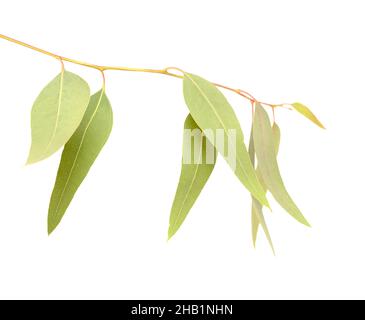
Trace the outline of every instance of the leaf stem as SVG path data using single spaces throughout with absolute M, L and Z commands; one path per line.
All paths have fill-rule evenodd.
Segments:
M 57 59 L 63 64 L 65 61 L 68 62 L 86 67 L 95 69 L 101 71 L 103 76 L 103 83 L 105 86 L 105 78 L 104 71 L 110 70 L 119 71 L 139 72 L 159 74 L 182 79 L 183 77 L 184 71 L 178 68 L 174 67 L 170 67 L 163 69 L 136 68 L 117 66 L 99 65 L 77 60 L 62 56 L 29 44 L 7 36 L 0 34 L 0 38 L 43 54 Z M 235 93 L 243 97 L 248 100 L 252 103 L 259 103 L 272 108 L 283 107 L 290 105 L 285 103 L 283 104 L 273 104 L 260 101 L 256 99 L 249 93 L 241 89 L 237 89 L 213 82 L 214 85 L 218 87 Z M 182 75 L 176 74 L 170 70 L 174 70 L 182 73 Z
M 106 79 L 105 74 L 103 70 L 100 70 L 102 77 L 102 89 L 104 93 L 106 86 Z

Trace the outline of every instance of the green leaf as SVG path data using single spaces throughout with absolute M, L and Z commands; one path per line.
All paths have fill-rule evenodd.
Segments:
M 43 89 L 37 98 L 33 106 L 31 116 L 32 138 L 32 144 L 27 163 L 31 164 L 47 158 L 63 147 L 73 134 L 79 125 L 83 117 L 90 98 L 90 90 L 88 84 L 80 77 L 70 72 L 63 71 Z
M 228 141 L 228 148 L 234 151 L 235 159 L 234 165 L 225 158 L 238 178 L 242 183 L 259 202 L 268 207 L 269 205 L 264 191 L 257 178 L 249 157 L 244 141 L 244 137 L 238 120 L 232 108 L 222 93 L 217 89 L 215 85 L 200 77 L 192 74 L 185 73 L 183 82 L 184 86 L 184 93 L 185 101 L 193 118 L 200 128 L 205 132 L 212 129 L 216 136 L 219 130 L 223 131 L 225 141 Z M 224 146 L 216 141 L 212 135 L 207 135 L 208 140 L 215 146 L 218 152 L 225 156 L 225 150 Z M 234 146 L 229 134 L 234 131 L 236 135 L 236 143 Z
M 323 129 L 325 129 L 324 125 L 319 121 L 319 120 L 308 107 L 300 103 L 293 103 L 292 106 L 295 110 L 311 121 L 318 126 Z
M 252 222 L 252 233 L 253 243 L 255 247 L 256 245 L 257 235 L 260 224 L 261 225 L 272 250 L 275 256 L 275 251 L 273 243 L 267 226 L 263 212 L 263 207 L 253 196 L 252 198 L 251 216 Z M 251 133 L 249 147 L 249 153 L 252 164 L 255 166 L 255 150 L 253 136 L 253 130 L 251 130 Z M 266 186 L 265 189 L 266 194 Z
M 291 215 L 297 220 L 305 225 L 309 226 L 309 224 L 296 205 L 288 193 L 283 182 L 278 165 L 276 157 L 274 137 L 269 118 L 263 107 L 258 103 L 256 103 L 253 127 L 253 132 L 254 142 L 258 164 L 258 168 L 267 187 L 277 202 Z
M 113 115 L 110 103 L 103 89 L 92 96 L 84 116 L 80 125 L 65 147 L 62 156 L 56 181 L 50 202 L 48 218 L 48 229 L 49 235 L 57 227 L 64 215 L 77 190 L 87 175 L 90 169 L 109 137 L 113 123 Z
M 190 155 L 189 159 L 183 158 L 181 173 L 174 201 L 172 207 L 170 217 L 170 224 L 168 234 L 169 239 L 176 233 L 186 218 L 209 178 L 214 168 L 216 161 L 216 152 L 214 148 L 204 135 L 190 114 L 189 114 L 185 121 L 184 128 L 183 155 Z M 209 154 L 212 150 L 212 157 L 207 157 L 207 150 Z M 194 138 L 193 143 L 192 142 L 192 137 Z

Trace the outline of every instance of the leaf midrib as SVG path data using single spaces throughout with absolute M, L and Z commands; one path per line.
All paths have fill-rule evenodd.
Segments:
M 59 215 L 58 214 L 59 208 L 62 201 L 67 188 L 74 170 L 83 144 L 88 130 L 100 106 L 102 98 L 104 94 L 104 88 L 103 90 L 98 101 L 97 106 L 90 119 L 86 127 L 84 132 L 78 149 L 74 160 L 69 174 L 57 205 L 55 212 L 55 216 Z
M 62 103 L 62 97 L 64 82 L 64 75 L 65 71 L 63 70 L 62 70 L 60 78 L 60 82 L 58 100 L 57 113 L 56 115 L 55 126 L 49 142 L 45 150 L 45 154 L 47 154 L 51 145 L 55 138 L 58 128 L 60 116 L 60 112 Z

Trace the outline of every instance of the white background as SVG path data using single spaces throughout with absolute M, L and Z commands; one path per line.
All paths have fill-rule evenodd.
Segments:
M 180 80 L 159 75 L 119 72 L 107 72 L 107 91 L 115 112 L 115 124 L 110 140 L 78 193 L 60 226 L 51 237 L 47 237 L 47 208 L 57 169 L 60 154 L 34 166 L 24 166 L 30 144 L 30 112 L 33 101 L 43 86 L 59 72 L 59 61 L 4 41 L 0 41 L 0 83 L 1 91 L 0 144 L 0 298 L 39 298 L 186 299 L 234 298 L 241 299 L 270 298 L 365 298 L 365 211 L 364 207 L 365 153 L 365 90 L 364 1 L 212 1 L 161 1 L 19 1 L 13 0 L 1 2 L 0 32 L 66 56 L 101 64 L 159 68 L 176 66 L 218 82 L 247 90 L 262 100 L 273 102 L 290 102 L 298 100 L 310 106 L 327 127 L 325 132 L 289 110 L 279 110 L 276 117 L 283 134 L 279 159 L 286 185 L 314 228 L 310 229 L 299 224 L 272 202 L 273 212 L 266 214 L 277 252 L 273 257 L 261 231 L 257 250 L 252 249 L 250 227 L 250 197 L 222 159 L 183 226 L 171 242 L 167 242 L 168 217 L 179 175 L 181 155 L 182 129 L 187 110 L 183 100 Z M 250 106 L 245 100 L 226 93 L 240 119 L 247 138 L 250 127 Z M 67 68 L 82 75 L 96 92 L 101 82 L 99 72 L 67 64 Z

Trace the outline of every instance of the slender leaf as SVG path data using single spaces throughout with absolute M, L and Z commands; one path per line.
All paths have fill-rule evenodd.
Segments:
M 191 74 L 185 73 L 184 78 L 184 95 L 186 103 L 192 116 L 198 125 L 204 132 L 210 130 L 216 132 L 221 129 L 224 133 L 225 139 L 228 143 L 229 149 L 234 150 L 235 158 L 235 163 L 233 167 L 231 162 L 227 161 L 235 173 L 238 178 L 242 183 L 261 204 L 269 207 L 264 191 L 257 178 L 244 142 L 244 137 L 238 120 L 232 108 L 224 96 L 213 84 L 198 76 Z M 206 136 L 223 156 L 225 155 L 225 148 L 209 135 Z M 233 144 L 230 138 L 230 130 L 234 131 L 236 135 L 236 145 Z
M 325 129 L 324 125 L 319 121 L 319 120 L 308 107 L 300 103 L 293 103 L 292 106 L 295 110 L 311 121 L 318 126 L 323 129 Z
M 40 161 L 52 155 L 65 145 L 78 127 L 83 117 L 90 98 L 90 92 L 88 84 L 80 77 L 70 72 L 63 71 L 43 89 L 33 105 L 31 116 L 32 138 L 32 144 L 27 163 L 30 164 Z
M 216 152 L 214 148 L 207 139 L 190 114 L 189 113 L 184 125 L 185 130 L 183 146 L 183 155 L 190 155 L 190 159 L 183 159 L 180 178 L 170 216 L 170 223 L 168 235 L 169 239 L 176 233 L 186 218 L 209 178 L 214 168 L 216 160 Z M 208 162 L 207 151 L 213 151 L 213 157 L 211 157 L 212 163 Z M 191 140 L 192 136 L 194 139 L 194 144 Z
M 309 226 L 309 224 L 288 193 L 283 182 L 278 165 L 276 157 L 274 139 L 269 117 L 263 107 L 258 103 L 256 104 L 253 128 L 254 143 L 258 162 L 258 167 L 261 173 L 266 186 L 278 203 L 291 215 L 297 220 L 305 225 Z
M 256 246 L 256 242 L 258 230 L 260 225 L 262 226 L 263 230 L 268 241 L 271 247 L 274 254 L 275 254 L 275 250 L 265 219 L 263 212 L 263 207 L 253 196 L 252 198 L 252 215 L 251 213 L 252 219 L 252 234 L 253 242 L 254 246 Z M 252 164 L 255 166 L 255 150 L 253 136 L 253 130 L 251 130 L 251 133 L 249 147 L 249 153 Z M 266 191 L 266 187 L 264 187 L 265 189 L 265 193 Z
M 108 139 L 112 128 L 113 120 L 112 109 L 103 89 L 91 97 L 90 102 L 83 119 L 77 130 L 66 145 L 63 152 L 55 185 L 50 202 L 48 220 L 48 232 L 51 233 L 57 226 L 60 222 L 73 198 L 77 190 L 87 175 L 91 167 Z

